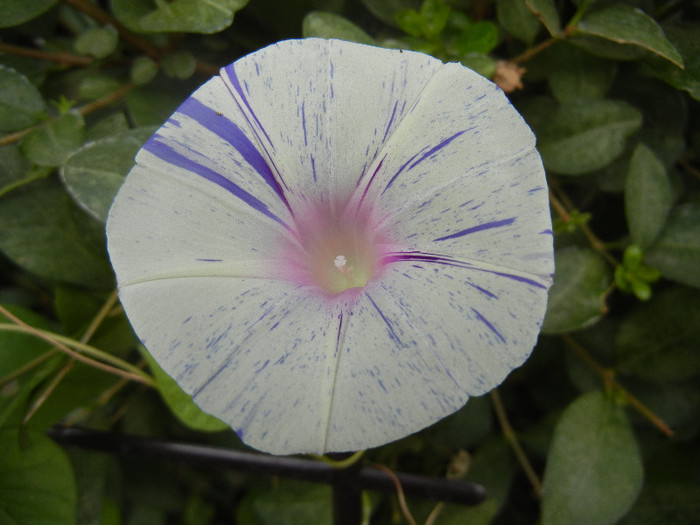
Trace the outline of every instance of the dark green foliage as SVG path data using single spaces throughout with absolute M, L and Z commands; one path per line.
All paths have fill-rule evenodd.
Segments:
M 545 525 L 693 523 L 700 514 L 700 209 L 700 10 L 694 2 L 553 0 L 286 0 L 105 0 L 5 0 L 0 2 L 0 345 L 0 522 L 16 525 L 226 524 L 318 524 L 331 519 L 330 488 L 154 462 L 146 463 L 79 451 L 67 454 L 42 434 L 57 422 L 143 435 L 243 448 L 227 426 L 205 414 L 141 350 L 113 294 L 114 280 L 105 248 L 104 223 L 111 202 L 142 143 L 195 88 L 238 57 L 282 38 L 312 36 L 427 52 L 445 61 L 459 61 L 499 83 L 532 127 L 550 180 L 557 266 L 543 333 L 530 361 L 499 388 L 505 412 L 542 486 L 528 480 L 503 435 L 489 396 L 471 401 L 463 410 L 420 433 L 367 453 L 370 462 L 430 476 L 462 475 L 487 487 L 489 498 L 475 509 L 446 504 L 435 524 L 541 523 Z M 395 497 L 366 493 L 363 507 L 372 524 L 399 523 Z M 435 506 L 431 502 L 408 500 L 415 517 L 424 521 Z M 90 363 L 72 361 L 64 351 L 79 351 Z

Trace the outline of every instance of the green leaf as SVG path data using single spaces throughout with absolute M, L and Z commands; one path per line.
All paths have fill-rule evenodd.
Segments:
M 333 13 L 321 11 L 310 11 L 304 18 L 302 28 L 302 34 L 303 38 L 316 37 L 330 39 L 332 38 L 371 45 L 375 44 L 374 39 L 358 26 L 341 16 Z
M 145 85 L 155 78 L 158 71 L 158 66 L 153 60 L 146 56 L 142 56 L 137 58 L 133 61 L 130 73 L 131 81 L 136 85 Z
M 695 522 L 700 514 L 700 487 L 696 484 L 685 484 L 671 482 L 655 487 L 645 488 L 638 502 L 627 517 L 620 525 L 650 525 L 673 524 L 691 524 Z
M 186 94 L 178 95 L 159 86 L 155 82 L 146 86 L 134 89 L 126 96 L 126 101 L 130 116 L 135 125 L 140 127 L 157 125 L 158 126 L 164 123 L 186 97 Z
M 252 503 L 255 514 L 262 525 L 303 525 L 332 523 L 331 490 L 330 486 L 285 480 L 281 480 L 275 488 L 258 496 Z
M 120 135 L 129 131 L 129 124 L 123 112 L 117 112 L 106 117 L 96 123 L 86 131 L 86 141 L 95 141 L 107 137 Z
M 551 49 L 546 58 L 549 73 L 548 80 L 550 89 L 557 100 L 563 103 L 580 99 L 604 97 L 611 86 L 615 77 L 616 69 L 614 62 L 598 58 L 577 47 L 563 43 Z
M 113 11 L 118 20 L 130 29 L 137 32 L 184 32 L 212 34 L 231 26 L 234 14 L 245 6 L 249 0 L 174 0 L 170 2 L 154 0 L 112 0 Z
M 76 522 L 76 485 L 69 461 L 62 449 L 49 438 L 40 433 L 22 432 L 18 444 L 18 431 L 14 429 L 0 430 L 0 523 L 11 525 L 67 525 Z
M 639 9 L 623 4 L 614 4 L 603 8 L 590 11 L 581 19 L 576 28 L 576 33 L 601 37 L 620 44 L 639 46 L 670 61 L 679 67 L 683 67 L 683 60 L 678 51 L 666 37 L 662 29 L 653 19 Z
M 122 87 L 122 83 L 116 78 L 107 74 L 94 71 L 90 71 L 82 80 L 79 87 L 79 97 L 89 100 L 94 100 L 106 96 Z
M 525 0 L 497 0 L 497 16 L 500 24 L 509 34 L 531 46 L 540 29 L 540 23 L 532 11 L 527 5 Z
M 641 456 L 632 430 L 622 410 L 600 392 L 595 391 L 579 397 L 567 407 L 557 424 L 548 456 L 543 480 L 542 525 L 612 525 L 626 514 L 636 499 L 642 486 L 643 476 Z
M 363 5 L 378 19 L 387 24 L 395 26 L 396 24 L 396 16 L 398 12 L 407 9 L 418 9 L 421 3 L 420 0 L 361 0 Z
M 184 392 L 172 378 L 165 372 L 145 349 L 141 348 L 141 354 L 146 360 L 154 376 L 159 391 L 163 399 L 175 416 L 185 425 L 196 430 L 207 432 L 214 432 L 229 429 L 229 425 L 216 418 L 204 412 L 196 405 L 191 396 Z
M 74 111 L 70 111 L 51 122 L 27 135 L 22 142 L 21 149 L 24 155 L 35 164 L 48 167 L 55 167 L 61 165 L 71 153 L 81 145 L 84 139 L 85 131 L 85 124 L 82 115 Z
M 179 51 L 167 54 L 162 60 L 160 64 L 164 73 L 171 78 L 181 79 L 187 79 L 195 72 L 196 66 L 196 61 L 194 57 L 191 53 L 184 51 Z
M 656 238 L 663 227 L 672 203 L 671 189 L 664 165 L 648 147 L 641 143 L 635 149 L 629 163 L 625 185 L 625 210 L 632 240 L 643 249 L 647 248 Z
M 36 87 L 23 75 L 10 68 L 0 65 L 0 92 L 2 96 L 0 100 L 0 132 L 10 132 L 29 127 L 35 124 L 45 117 L 45 102 Z
M 683 287 L 675 287 L 655 294 L 652 300 L 637 307 L 623 320 L 615 341 L 616 347 L 617 367 L 621 373 L 632 374 L 640 378 L 655 381 L 679 381 L 688 379 L 700 374 L 700 353 L 697 349 L 700 345 L 700 291 Z
M 56 4 L 58 0 L 5 0 L 0 3 L 0 28 L 13 27 L 38 17 Z
M 555 37 L 561 35 L 561 26 L 558 12 L 553 0 L 524 0 L 527 6 L 546 28 L 551 35 Z
M 678 205 L 670 212 L 664 228 L 656 241 L 646 253 L 645 260 L 648 264 L 660 270 L 664 277 L 681 283 L 700 288 L 700 235 L 700 198 L 693 201 Z
M 483 21 L 468 25 L 459 36 L 457 40 L 457 50 L 460 55 L 466 55 L 472 53 L 488 54 L 498 45 L 499 39 L 499 33 L 496 25 L 487 21 Z
M 700 24 L 682 24 L 665 27 L 666 33 L 669 39 L 682 55 L 685 68 L 681 69 L 663 60 L 653 63 L 651 67 L 654 74 L 659 78 L 678 89 L 687 91 L 695 100 L 700 100 Z
M 113 286 L 113 274 L 106 255 L 103 226 L 84 214 L 75 206 L 58 181 L 51 179 L 37 181 L 14 190 L 0 198 L 0 250 L 17 265 L 45 279 L 69 282 L 90 287 L 108 288 Z
M 0 148 L 0 197 L 7 192 L 29 181 L 30 164 L 24 156 L 20 153 L 19 146 L 15 145 L 10 145 Z
M 134 164 L 134 157 L 143 144 L 154 132 L 153 128 L 139 128 L 115 137 L 108 137 L 87 144 L 69 157 L 60 171 L 61 179 L 71 195 L 82 208 L 97 220 L 105 222 L 111 204 L 126 175 Z
M 559 107 L 548 121 L 544 123 L 538 134 L 538 147 L 547 168 L 562 175 L 578 175 L 591 172 L 604 167 L 624 152 L 628 137 L 640 128 L 642 123 L 642 115 L 638 110 L 621 101 L 602 99 L 580 99 L 566 102 Z
M 111 26 L 90 29 L 80 34 L 74 42 L 74 50 L 78 53 L 93 56 L 97 58 L 104 58 L 108 56 L 115 50 L 118 43 L 118 32 Z
M 597 321 L 606 310 L 605 299 L 611 280 L 610 269 L 602 258 L 591 250 L 573 245 L 555 250 L 555 269 L 554 284 L 550 290 L 547 310 L 542 328 L 542 333 L 559 333 L 583 328 Z

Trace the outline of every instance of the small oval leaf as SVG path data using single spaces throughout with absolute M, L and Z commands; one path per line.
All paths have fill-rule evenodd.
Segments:
M 581 396 L 568 406 L 557 423 L 548 456 L 543 480 L 542 525 L 607 525 L 615 523 L 628 511 L 636 499 L 642 486 L 643 472 L 641 457 L 635 437 L 622 409 L 609 400 L 598 390 Z

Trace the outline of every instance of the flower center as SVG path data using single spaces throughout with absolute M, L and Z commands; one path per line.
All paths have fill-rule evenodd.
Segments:
M 324 203 L 320 205 L 309 206 L 301 214 L 295 214 L 294 243 L 286 242 L 284 259 L 291 262 L 290 280 L 315 287 L 325 295 L 334 296 L 350 290 L 362 288 L 380 273 L 383 267 L 382 258 L 389 246 L 386 237 L 369 212 L 350 212 L 339 206 L 331 206 Z

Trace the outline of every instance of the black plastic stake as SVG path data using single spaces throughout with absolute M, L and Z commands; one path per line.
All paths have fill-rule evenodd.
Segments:
M 332 485 L 334 516 L 334 525 L 360 525 L 362 517 L 361 490 L 368 490 L 395 493 L 396 488 L 392 479 L 386 472 L 366 466 L 359 460 L 348 467 L 339 469 L 320 461 L 245 452 L 217 447 L 167 441 L 78 428 L 57 426 L 48 430 L 48 435 L 61 445 L 89 450 L 126 455 L 175 460 L 203 465 L 213 468 L 223 468 L 260 475 L 272 475 Z M 395 476 L 401 484 L 404 494 L 414 496 L 470 506 L 480 504 L 486 497 L 485 489 L 480 485 L 466 481 L 442 479 L 396 472 Z

